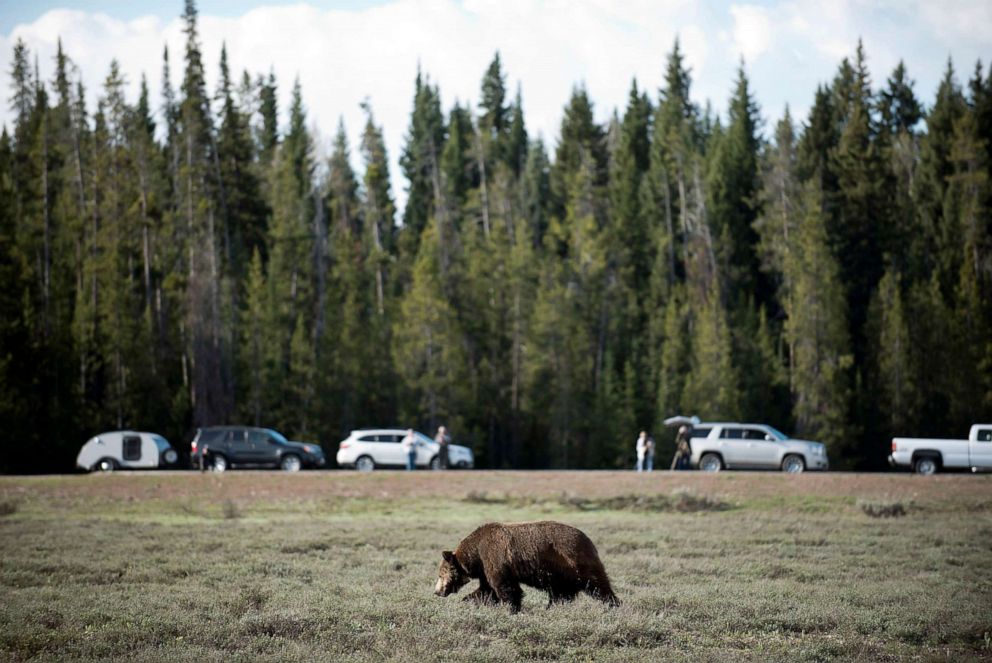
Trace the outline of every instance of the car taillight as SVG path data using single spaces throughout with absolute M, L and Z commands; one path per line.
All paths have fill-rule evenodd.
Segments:
M 191 449 L 193 454 L 197 453 L 198 444 L 196 440 L 194 440 L 191 444 Z
M 895 440 L 893 440 L 891 444 L 891 450 L 892 452 L 896 452 L 897 450 L 897 445 Z
M 339 449 L 345 449 L 349 447 L 350 447 L 350 443 L 347 441 L 343 441 L 339 443 Z

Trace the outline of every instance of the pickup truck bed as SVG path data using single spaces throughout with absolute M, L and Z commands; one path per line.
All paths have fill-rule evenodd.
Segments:
M 967 440 L 957 439 L 915 438 L 893 438 L 889 460 L 891 465 L 898 467 L 909 467 L 921 474 L 932 474 L 942 469 L 969 469 L 973 471 L 992 470 L 992 424 L 977 424 L 972 426 Z

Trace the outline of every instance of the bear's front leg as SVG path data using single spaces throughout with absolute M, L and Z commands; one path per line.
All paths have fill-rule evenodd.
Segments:
M 474 591 L 463 598 L 463 601 L 472 601 L 480 605 L 491 605 L 497 603 L 497 596 L 491 587 L 482 579 L 479 587 Z

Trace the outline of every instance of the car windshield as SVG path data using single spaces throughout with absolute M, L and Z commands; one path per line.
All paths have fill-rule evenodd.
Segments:
M 267 428 L 267 432 L 276 443 L 281 444 L 287 444 L 288 440 L 282 435 L 276 431 Z
M 421 443 L 432 443 L 435 441 L 428 437 L 424 434 L 419 432 L 415 432 L 415 436 L 418 438 Z
M 155 444 L 158 449 L 163 452 L 169 450 L 171 447 L 167 440 L 161 436 L 156 434 L 152 434 L 151 438 Z
M 787 440 L 791 438 L 780 431 L 771 426 L 767 426 L 768 430 L 772 433 L 773 436 L 780 440 Z

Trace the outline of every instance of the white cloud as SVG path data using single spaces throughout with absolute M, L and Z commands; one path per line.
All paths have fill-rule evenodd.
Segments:
M 772 23 L 767 10 L 762 7 L 745 5 L 745 6 L 731 5 L 730 12 L 734 22 L 733 35 L 735 46 L 746 61 L 752 62 L 771 48 L 772 42 Z

